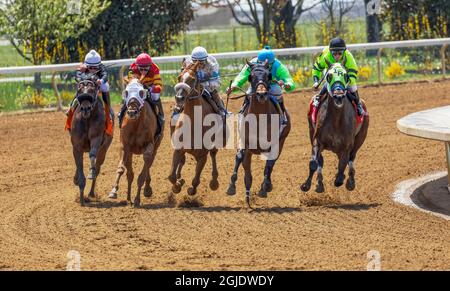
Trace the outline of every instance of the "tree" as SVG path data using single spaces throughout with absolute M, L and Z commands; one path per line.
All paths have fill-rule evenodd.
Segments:
M 346 14 L 348 14 L 354 6 L 356 0 L 324 0 L 320 3 L 322 4 L 322 9 L 325 13 L 326 17 L 318 24 L 321 28 L 319 36 L 323 44 L 328 44 L 331 38 L 338 36 L 344 37 L 346 30 L 344 21 Z
M 154 55 L 159 55 L 169 51 L 173 46 L 177 44 L 176 38 L 178 34 L 186 29 L 188 24 L 193 18 L 193 13 L 191 5 L 191 1 L 183 0 L 152 1 L 148 0 L 137 0 L 131 1 L 111 0 L 111 5 L 95 18 L 90 29 L 79 36 L 70 40 L 72 44 L 79 42 L 83 49 L 70 52 L 82 59 L 84 53 L 90 48 L 97 48 L 104 58 L 108 59 L 125 58 L 135 56 L 141 52 L 148 52 Z
M 366 29 L 367 41 L 368 43 L 375 42 L 379 42 L 381 39 L 382 24 L 378 15 L 380 11 L 381 0 L 364 0 L 365 5 L 366 21 Z M 367 56 L 374 55 L 377 53 L 377 50 L 367 50 L 366 53 Z
M 275 6 L 278 1 L 268 0 L 247 0 L 243 1 L 237 0 L 227 0 L 228 5 L 231 10 L 232 14 L 234 18 L 239 24 L 248 26 L 252 26 L 255 30 L 258 41 L 261 47 L 269 42 L 271 31 L 271 22 L 273 18 L 275 10 Z
M 307 11 L 313 8 L 322 2 L 321 0 L 312 4 L 308 7 L 304 7 L 305 0 L 301 0 L 295 1 L 295 5 L 291 0 L 283 0 L 279 1 L 275 1 L 273 19 L 274 26 L 273 33 L 278 47 L 297 47 L 297 36 L 295 27 L 302 14 Z
M 62 43 L 69 38 L 76 38 L 89 29 L 91 20 L 107 7 L 109 1 L 91 0 L 88 2 L 83 1 L 76 17 L 69 14 L 68 1 L 64 0 L 16 0 L 5 2 L 0 11 L 0 34 L 5 35 L 20 55 L 35 65 L 54 62 L 61 55 Z M 35 74 L 35 85 L 37 90 L 40 91 L 40 74 Z

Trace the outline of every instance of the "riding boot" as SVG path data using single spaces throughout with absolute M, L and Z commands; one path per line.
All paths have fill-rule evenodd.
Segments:
M 350 95 L 352 100 L 355 104 L 357 108 L 357 112 L 358 116 L 362 116 L 364 113 L 365 112 L 359 97 L 358 90 L 354 91 L 356 92 L 350 92 L 349 96 Z
M 224 116 L 228 115 L 228 111 L 226 109 L 223 101 L 220 97 L 216 89 L 211 93 L 211 97 L 213 101 L 217 106 L 219 109 L 219 113 L 223 116 Z
M 317 112 L 319 107 L 321 95 L 317 94 L 319 95 L 314 96 L 314 98 L 312 104 L 312 109 L 311 118 L 313 123 L 315 124 L 316 122 L 317 116 Z
M 110 113 L 111 117 L 111 119 L 114 119 L 114 114 L 111 104 L 110 97 L 110 93 L 108 92 L 102 92 L 102 97 L 103 101 L 109 108 Z
M 126 112 L 126 108 L 127 108 L 124 101 L 122 102 L 122 106 L 118 114 L 119 126 L 119 128 L 121 128 L 123 119 Z
M 161 99 L 157 99 L 156 101 L 152 101 L 152 103 L 156 106 L 158 113 L 157 111 L 158 125 L 159 125 L 158 128 L 157 136 L 160 136 L 163 130 L 165 118 L 164 116 L 164 112 L 162 104 Z
M 281 124 L 283 124 L 283 125 L 287 123 L 287 120 L 285 114 L 285 110 L 283 110 L 282 102 L 281 100 L 279 101 L 274 102 L 276 106 L 278 112 L 281 117 Z
M 282 125 L 283 124 L 287 124 L 287 120 L 286 109 L 283 101 L 281 100 L 280 99 L 279 104 L 282 111 L 283 117 Z

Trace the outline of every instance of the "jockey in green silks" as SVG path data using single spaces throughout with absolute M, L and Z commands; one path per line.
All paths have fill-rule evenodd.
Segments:
M 349 81 L 347 85 L 347 94 L 353 102 L 355 102 L 359 116 L 364 115 L 364 110 L 360 101 L 356 83 L 358 71 L 358 67 L 352 54 L 348 51 L 344 40 L 340 38 L 333 38 L 330 42 L 329 47 L 326 47 L 318 57 L 315 63 L 314 63 L 312 72 L 314 80 L 314 89 L 318 89 L 319 85 L 319 80 L 322 75 L 324 69 L 328 69 L 333 63 L 339 63 L 346 69 Z M 312 115 L 315 116 L 319 106 L 320 99 L 329 89 L 329 84 L 326 84 L 322 89 L 319 94 L 314 97 Z
M 282 96 L 282 89 L 283 87 L 287 93 L 295 89 L 295 84 L 286 66 L 283 64 L 276 58 L 274 53 L 269 46 L 266 46 L 259 52 L 257 57 L 252 59 L 249 63 L 263 63 L 267 60 L 269 64 L 269 69 L 272 76 L 272 82 L 269 89 L 269 93 L 276 106 L 283 118 L 283 123 L 287 122 L 285 114 L 286 110 L 284 104 Z M 235 90 L 242 87 L 247 81 L 251 73 L 251 68 L 246 64 L 227 90 L 227 94 L 229 94 Z M 245 99 L 243 109 L 245 108 L 248 103 L 247 97 Z M 247 90 L 247 94 L 253 93 L 251 87 Z

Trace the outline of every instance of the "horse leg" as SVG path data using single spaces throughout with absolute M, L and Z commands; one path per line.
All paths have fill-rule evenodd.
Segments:
M 197 188 L 200 183 L 200 176 L 206 163 L 207 159 L 207 154 L 196 157 L 196 159 L 197 164 L 196 165 L 196 170 L 195 175 L 192 181 L 192 186 L 188 188 L 187 192 L 188 192 L 189 195 L 195 195 L 197 191 Z
M 79 185 L 78 178 L 78 171 L 76 168 L 73 180 L 74 185 L 77 186 Z
M 99 149 L 102 141 L 102 137 L 97 137 L 91 140 L 91 148 L 89 154 L 90 164 L 90 168 L 89 172 L 88 179 L 94 180 L 95 179 L 97 175 L 96 170 L 96 160 Z
M 346 186 L 347 190 L 352 191 L 354 190 L 356 185 L 355 178 L 355 172 L 354 161 L 356 157 L 356 152 L 354 149 L 350 154 L 348 165 L 349 167 L 349 172 L 348 170 L 349 178 L 347 179 Z
M 151 180 L 151 167 L 154 161 L 156 153 L 154 152 L 153 151 L 150 159 L 148 171 L 148 175 L 145 182 L 144 192 L 144 196 L 147 198 L 151 197 L 151 196 L 153 193 L 151 185 L 150 186 Z
M 144 164 L 141 173 L 139 174 L 137 184 L 138 184 L 138 188 L 136 196 L 134 200 L 134 207 L 139 207 L 140 205 L 140 195 L 142 187 L 147 178 L 149 174 L 149 170 L 151 165 L 152 156 L 153 154 L 154 146 L 151 142 L 147 147 L 144 153 L 143 154 Z
M 252 183 L 251 165 L 251 161 L 252 155 L 249 151 L 246 151 L 244 157 L 243 162 L 243 166 L 245 174 L 244 175 L 244 179 L 246 191 L 246 200 L 247 204 L 251 209 L 250 202 L 250 194 Z
M 319 163 L 317 170 L 318 174 L 317 175 L 317 181 L 318 183 L 316 187 L 316 192 L 318 193 L 322 193 L 325 191 L 323 181 L 323 175 L 322 173 L 324 162 L 323 156 L 321 152 L 320 152 L 318 156 L 318 165 Z
M 172 184 L 172 191 L 175 193 L 179 193 L 181 190 L 181 186 L 177 184 L 177 170 L 184 154 L 181 150 L 178 149 L 174 151 L 173 155 L 171 171 L 170 175 L 168 177 L 169 180 Z
M 318 148 L 317 141 L 314 141 L 314 144 L 312 150 L 312 155 L 311 159 L 309 163 L 309 175 L 307 179 L 301 186 L 301 190 L 304 192 L 310 191 L 309 190 L 311 186 L 311 182 L 314 174 L 318 167 Z
M 131 153 L 130 152 L 126 160 L 125 165 L 127 173 L 127 180 L 128 184 L 127 191 L 127 200 L 132 206 L 131 199 L 131 191 L 132 183 L 134 179 L 134 174 L 132 166 L 132 160 L 133 154 Z
M 115 199 L 117 198 L 117 194 L 119 189 L 119 183 L 122 176 L 124 174 L 126 169 L 125 165 L 126 161 L 126 158 L 128 155 L 125 151 L 123 146 L 121 146 L 120 153 L 119 164 L 116 173 L 116 178 L 115 183 L 111 191 L 108 196 L 108 198 Z
M 84 189 L 86 184 L 86 180 L 83 169 L 83 152 L 74 148 L 73 149 L 73 155 L 75 160 L 77 172 L 77 178 L 79 189 L 79 193 L 80 205 L 84 207 Z
M 272 191 L 273 190 L 273 186 L 271 180 L 271 174 L 273 170 L 273 168 L 277 160 L 273 160 L 267 160 L 266 163 L 264 171 L 264 179 L 261 185 L 260 192 L 259 190 L 258 196 L 262 198 L 267 198 L 267 193 Z
M 181 174 L 183 166 L 185 165 L 186 159 L 185 153 L 183 153 L 179 162 L 176 173 L 177 183 L 177 184 L 180 188 L 180 192 L 181 191 L 181 187 L 185 184 L 185 180 L 183 179 L 181 179 Z
M 228 195 L 235 195 L 236 193 L 236 184 L 235 186 L 238 176 L 238 170 L 243 160 L 245 152 L 246 151 L 242 149 L 237 152 L 235 159 L 235 164 L 232 176 L 231 175 L 231 179 L 227 192 Z
M 343 185 L 345 179 L 345 175 L 344 172 L 349 160 L 349 154 L 346 150 L 345 152 L 342 152 L 339 156 L 338 173 L 336 174 L 336 178 L 334 183 L 336 187 L 339 187 Z
M 92 198 L 96 197 L 95 196 L 95 190 L 96 182 L 97 178 L 100 173 L 101 167 L 104 162 L 106 155 L 107 148 L 103 147 L 101 147 L 97 154 L 95 167 L 96 175 L 93 180 L 92 182 L 90 191 L 88 196 Z
M 216 158 L 218 150 L 216 149 L 214 149 L 210 151 L 210 153 L 212 164 L 212 180 L 211 180 L 209 185 L 211 190 L 217 190 L 219 186 L 218 177 L 219 175 L 217 167 L 217 163 Z

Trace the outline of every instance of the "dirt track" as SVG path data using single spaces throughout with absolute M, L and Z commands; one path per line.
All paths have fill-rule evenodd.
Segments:
M 234 151 L 220 151 L 218 157 L 221 184 L 218 191 L 212 192 L 207 188 L 210 177 L 210 165 L 208 161 L 198 194 L 204 205 L 199 208 L 171 207 L 167 202 L 167 194 L 171 188 L 167 179 L 172 151 L 167 134 L 158 153 L 152 172 L 153 197 L 142 201 L 144 205 L 140 210 L 125 205 L 124 178 L 118 201 L 110 201 L 106 197 L 112 186 L 118 159 L 118 132 L 116 127 L 115 138 L 98 181 L 99 201 L 82 208 L 75 201 L 78 189 L 72 184 L 74 165 L 68 133 L 63 131 L 65 115 L 61 113 L 47 113 L 0 117 L 0 269 L 66 269 L 68 250 L 78 250 L 81 255 L 81 269 L 111 269 L 229 270 L 304 269 L 366 269 L 368 250 L 380 251 L 382 269 L 450 269 L 450 222 L 392 202 L 390 195 L 399 181 L 445 168 L 445 155 L 442 143 L 405 136 L 397 131 L 395 124 L 397 119 L 409 113 L 450 103 L 450 80 L 439 83 L 422 83 L 359 89 L 369 108 L 371 122 L 368 137 L 356 161 L 357 189 L 349 194 L 344 188 L 334 189 L 333 183 L 337 161 L 333 154 L 325 153 L 325 194 L 301 193 L 298 186 L 306 176 L 310 152 L 305 118 L 310 92 L 287 95 L 286 100 L 294 125 L 273 175 L 274 190 L 265 201 L 258 198 L 255 202 L 259 210 L 250 212 L 243 207 L 244 191 L 242 171 L 238 181 L 238 195 L 229 198 L 225 193 L 234 160 Z M 254 160 L 254 189 L 256 193 L 262 178 L 263 162 Z M 187 182 L 193 178 L 193 164 L 190 157 L 183 173 Z M 176 198 L 181 202 L 186 195 L 185 189 Z M 167 113 L 172 103 L 165 103 Z M 140 159 L 135 164 L 135 169 L 142 164 Z M 236 110 L 238 104 L 233 104 L 232 109 Z

